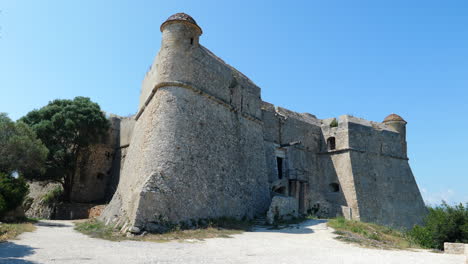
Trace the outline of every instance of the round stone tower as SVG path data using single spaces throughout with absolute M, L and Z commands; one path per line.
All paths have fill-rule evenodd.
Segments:
M 199 37 L 202 33 L 201 28 L 197 24 L 195 20 L 190 16 L 184 13 L 176 13 L 168 18 L 161 26 L 160 29 L 162 33 L 162 47 L 167 45 L 180 46 L 190 48 L 190 46 L 198 45 L 199 41 Z
M 400 134 L 400 138 L 403 150 L 403 155 L 404 153 L 405 157 L 407 156 L 407 152 L 406 133 L 406 126 L 407 122 L 400 116 L 396 114 L 390 114 L 384 119 L 383 123 L 389 126 L 395 130 Z

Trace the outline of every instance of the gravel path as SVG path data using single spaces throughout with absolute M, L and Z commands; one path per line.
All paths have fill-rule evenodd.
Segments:
M 465 257 L 461 255 L 440 254 L 421 251 L 381 250 L 361 248 L 335 240 L 332 232 L 322 220 L 310 220 L 293 228 L 278 230 L 270 230 L 259 228 L 254 232 L 248 232 L 236 235 L 232 238 L 217 238 L 198 242 L 175 242 L 161 243 L 126 241 L 122 242 L 114 242 L 90 238 L 73 230 L 73 224 L 69 221 L 40 221 L 36 231 L 22 234 L 19 239 L 4 243 L 0 243 L 0 263 L 14 264 L 19 263 L 114 263 L 156 263 L 160 264 L 173 263 L 182 263 L 186 264 L 195 263 L 249 263 L 262 264 L 285 263 L 289 264 L 298 263 L 386 263 L 439 264 L 446 263 L 461 264 L 465 263 Z

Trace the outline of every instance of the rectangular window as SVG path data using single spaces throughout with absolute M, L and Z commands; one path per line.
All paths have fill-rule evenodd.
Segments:
M 278 174 L 278 178 L 281 179 L 283 178 L 283 158 L 279 157 L 277 157 L 277 166 Z

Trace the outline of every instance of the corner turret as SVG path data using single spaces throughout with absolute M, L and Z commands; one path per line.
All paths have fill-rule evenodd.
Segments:
M 198 26 L 195 20 L 190 16 L 184 13 L 176 13 L 168 18 L 161 26 L 160 29 L 163 34 L 162 39 L 162 47 L 169 44 L 174 45 L 178 45 L 187 47 L 194 46 L 198 45 L 199 41 L 199 37 L 202 33 L 202 29 Z
M 406 133 L 406 126 L 407 122 L 400 116 L 396 114 L 391 114 L 385 118 L 383 122 L 386 125 L 392 128 L 400 134 L 400 137 L 404 155 L 407 156 L 407 152 Z

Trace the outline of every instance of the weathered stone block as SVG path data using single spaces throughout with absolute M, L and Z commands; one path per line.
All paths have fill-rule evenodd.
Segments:
M 460 243 L 453 243 L 445 242 L 444 245 L 444 253 L 449 254 L 463 254 L 468 253 L 468 244 Z
M 272 224 L 280 220 L 288 220 L 299 217 L 298 210 L 298 201 L 295 197 L 278 196 L 274 196 L 271 203 L 270 207 L 267 213 L 267 223 Z

